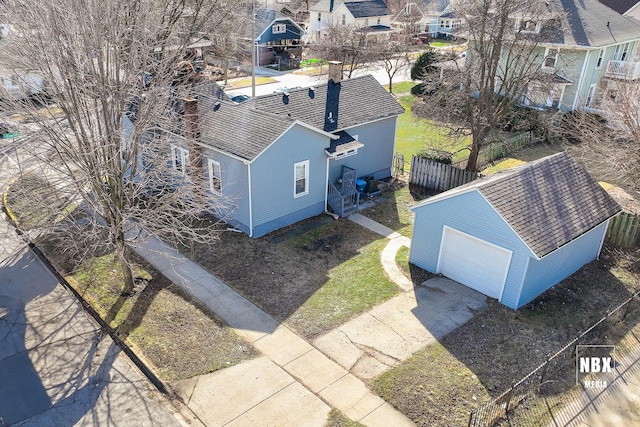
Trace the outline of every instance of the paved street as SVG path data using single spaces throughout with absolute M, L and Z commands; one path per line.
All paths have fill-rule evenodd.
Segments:
M 289 72 L 268 72 L 270 77 L 278 81 L 276 83 L 272 83 L 256 86 L 256 96 L 264 95 L 272 93 L 278 89 L 285 87 L 289 88 L 298 87 L 308 87 L 327 82 L 327 74 L 316 76 L 311 76 Z M 367 70 L 358 70 L 354 72 L 354 77 L 370 74 L 382 85 L 387 85 L 389 82 L 387 74 L 381 66 L 377 66 Z M 394 84 L 404 81 L 410 80 L 410 70 L 407 68 L 398 71 L 393 80 Z M 237 89 L 230 89 L 227 93 L 230 95 L 239 95 L 237 94 L 251 95 L 252 91 L 251 87 Z M 262 69 L 255 74 L 259 75 L 263 73 Z
M 155 390 L 124 356 L 108 335 L 103 335 L 96 323 L 87 316 L 75 299 L 55 278 L 15 232 L 4 214 L 0 213 L 0 425 L 37 426 L 109 425 L 118 426 L 163 426 L 180 425 L 170 411 L 165 397 Z M 6 144 L 0 147 L 0 189 L 4 190 L 6 184 L 14 172 L 15 165 L 5 154 Z

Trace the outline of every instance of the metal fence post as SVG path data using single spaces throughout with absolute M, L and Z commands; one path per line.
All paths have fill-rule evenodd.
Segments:
M 539 379 L 538 389 L 537 394 L 540 394 L 540 389 L 547 371 L 549 362 L 550 360 L 548 357 L 546 360 L 540 376 Z
M 505 414 L 507 419 L 509 419 L 509 410 L 510 402 L 513 396 L 515 385 L 515 379 L 512 383 L 511 387 L 507 396 L 506 404 L 505 409 Z

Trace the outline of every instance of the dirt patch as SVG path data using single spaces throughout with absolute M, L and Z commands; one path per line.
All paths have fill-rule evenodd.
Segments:
M 380 254 L 385 242 L 380 236 L 346 219 L 333 220 L 328 215 L 309 219 L 269 234 L 261 238 L 252 239 L 243 234 L 223 233 L 220 242 L 210 247 L 197 247 L 194 253 L 198 263 L 278 320 L 286 323 L 300 334 L 310 339 L 331 329 L 352 317 L 376 305 L 399 292 L 399 288 L 386 277 L 379 262 Z
M 605 248 L 601 259 L 592 262 L 518 311 L 511 310 L 494 300 L 489 300 L 488 307 L 466 323 L 441 339 L 440 343 L 428 346 L 397 367 L 389 371 L 374 381 L 375 390 L 420 426 L 467 424 L 470 411 L 496 397 L 509 388 L 514 380 L 519 380 L 626 299 L 640 288 L 640 249 L 629 251 L 614 251 Z M 640 319 L 639 310 L 632 310 L 625 322 L 616 323 L 615 330 L 602 331 L 600 340 L 615 340 L 625 335 Z M 445 366 L 448 371 L 444 379 L 440 366 Z M 562 383 L 557 385 L 571 385 L 572 381 Z M 547 390 L 556 394 L 562 390 Z

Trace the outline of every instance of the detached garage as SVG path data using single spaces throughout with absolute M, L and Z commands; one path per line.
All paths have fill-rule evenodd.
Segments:
M 610 218 L 620 212 L 621 208 L 582 167 L 564 152 L 483 178 L 440 194 L 414 205 L 415 218 L 409 262 L 434 273 L 439 273 L 498 300 L 509 308 L 518 309 L 589 262 L 598 257 Z

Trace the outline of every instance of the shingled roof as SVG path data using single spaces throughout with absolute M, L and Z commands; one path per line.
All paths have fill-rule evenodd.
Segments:
M 198 110 L 200 137 L 201 143 L 229 154 L 249 161 L 255 158 L 297 121 L 315 129 L 319 132 L 335 132 L 366 123 L 402 114 L 404 110 L 392 96 L 370 75 L 356 78 L 343 80 L 339 85 L 330 82 L 315 88 L 293 89 L 286 93 L 276 93 L 258 97 L 240 104 L 235 104 L 218 98 L 215 82 L 206 82 L 196 89 L 198 96 Z M 332 112 L 330 119 L 327 110 Z
M 353 16 L 355 18 L 359 18 L 383 16 L 391 14 L 384 0 L 368 0 L 364 1 L 350 1 L 344 2 L 345 6 Z
M 600 47 L 640 38 L 640 25 L 633 20 L 622 15 L 596 0 L 550 0 L 546 3 L 551 10 L 555 10 L 558 17 L 548 21 L 543 30 L 545 34 L 545 42 L 570 46 Z
M 256 110 L 274 113 L 282 117 L 287 117 L 298 119 L 311 126 L 329 131 L 338 131 L 373 121 L 402 114 L 404 109 L 370 74 L 365 76 L 342 80 L 340 84 L 327 83 L 314 88 L 294 89 L 289 91 L 287 96 L 283 94 L 274 94 L 258 97 L 254 99 Z M 331 128 L 325 129 L 325 122 L 328 118 L 327 109 L 336 109 L 331 118 L 334 122 Z
M 469 183 L 426 200 L 417 206 L 430 203 L 475 189 L 480 192 L 537 257 L 541 258 L 551 252 L 587 232 L 621 211 L 621 207 L 588 173 L 585 169 L 565 153 L 558 153 Z

